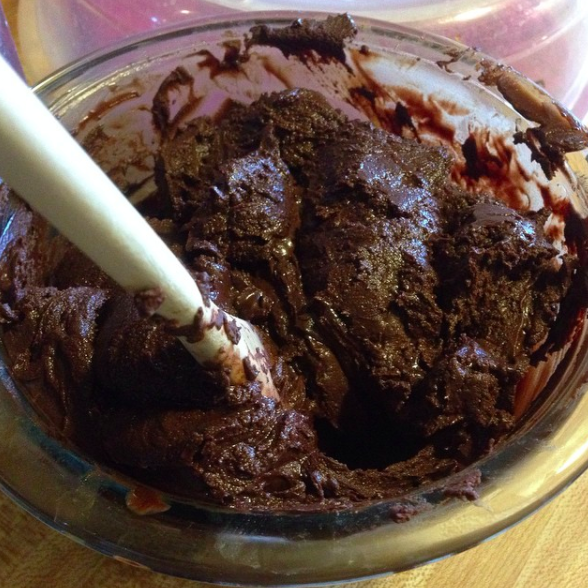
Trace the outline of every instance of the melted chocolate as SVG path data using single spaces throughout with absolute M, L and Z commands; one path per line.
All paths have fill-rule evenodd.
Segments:
M 208 296 L 229 312 L 240 312 L 260 328 L 274 357 L 274 377 L 282 402 L 262 397 L 256 384 L 229 388 L 225 376 L 199 367 L 162 321 L 150 316 L 162 299 L 154 290 L 134 298 L 122 292 L 70 246 L 62 245 L 48 260 L 34 237 L 28 247 L 19 237 L 7 248 L 3 273 L 6 338 L 16 375 L 51 390 L 64 417 L 64 431 L 76 444 L 142 480 L 172 491 L 242 508 L 340 508 L 359 502 L 394 496 L 457 471 L 483 455 L 514 427 L 515 388 L 529 366 L 531 353 L 547 337 L 570 282 L 575 260 L 560 256 L 543 232 L 545 214 L 515 211 L 488 195 L 472 195 L 451 183 L 452 160 L 445 150 L 398 137 L 364 122 L 350 121 L 314 92 L 300 89 L 264 96 L 250 106 L 231 104 L 214 120 L 202 118 L 167 133 L 166 90 L 179 81 L 176 71 L 155 99 L 163 138 L 157 164 L 158 194 L 145 206 Z M 38 222 L 25 210 L 25 222 Z
M 262 25 L 252 27 L 249 38 L 246 43 L 247 47 L 258 45 L 274 46 L 281 50 L 286 57 L 290 55 L 307 56 L 312 50 L 317 58 L 323 60 L 334 59 L 345 64 L 345 42 L 355 36 L 357 29 L 355 23 L 348 14 L 328 17 L 323 21 L 300 19 L 294 22 L 291 26 L 277 29 Z

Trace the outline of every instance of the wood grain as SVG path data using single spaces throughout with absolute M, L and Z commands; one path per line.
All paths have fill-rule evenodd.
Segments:
M 586 474 L 548 505 L 512 529 L 491 540 L 468 551 L 420 568 L 380 579 L 350 584 L 353 588 L 477 588 L 582 588 L 587 585 L 588 571 L 588 474 Z M 135 588 L 198 588 L 199 584 L 137 569 L 105 557 L 79 545 L 42 524 L 0 494 L 0 587 L 35 588 L 46 586 L 57 588 Z M 1 0 L 9 23 L 16 32 L 17 0 Z

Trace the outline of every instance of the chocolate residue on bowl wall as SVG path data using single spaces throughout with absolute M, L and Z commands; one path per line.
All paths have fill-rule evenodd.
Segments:
M 548 179 L 552 179 L 556 171 L 565 166 L 565 153 L 580 151 L 588 147 L 588 134 L 581 123 L 553 99 L 544 94 L 531 82 L 523 78 L 510 67 L 483 62 L 479 80 L 486 84 L 496 86 L 506 100 L 512 105 L 514 109 L 530 121 L 536 122 L 540 126 L 532 126 L 518 133 L 515 137 L 516 142 L 526 144 L 531 151 L 533 159 L 539 163 Z
M 346 60 L 345 48 L 346 42 L 352 39 L 357 33 L 357 28 L 353 20 L 348 14 L 327 17 L 324 21 L 301 19 L 294 22 L 291 26 L 278 29 L 263 25 L 253 26 L 246 44 L 247 49 L 257 45 L 277 47 L 287 58 L 291 55 L 308 58 L 312 52 L 318 59 L 325 60 L 334 59 L 344 64 Z
M 159 141 L 155 166 L 156 190 L 138 205 L 156 231 L 187 266 L 205 294 L 225 310 L 252 322 L 261 331 L 274 363 L 273 376 L 282 401 L 263 397 L 255 385 L 226 387 L 226 380 L 196 364 L 162 321 L 150 316 L 161 298 L 159 291 L 141 295 L 138 303 L 59 237 L 47 249 L 37 218 L 21 207 L 16 226 L 25 227 L 5 247 L 0 285 L 6 325 L 4 336 L 16 377 L 42 392 L 61 415 L 60 432 L 84 451 L 148 484 L 186 496 L 243 509 L 329 510 L 398 497 L 457 472 L 494 449 L 516 426 L 517 388 L 554 330 L 569 331 L 568 315 L 558 310 L 570 300 L 583 313 L 586 305 L 577 295 L 578 257 L 562 249 L 547 228 L 555 210 L 527 210 L 526 185 L 535 179 L 517 161 L 515 145 L 501 134 L 484 136 L 479 128 L 460 140 L 450 117 L 467 115 L 467 107 L 438 97 L 380 83 L 368 69 L 379 53 L 342 45 L 355 28 L 347 16 L 339 16 L 323 23 L 299 22 L 278 31 L 264 27 L 253 29 L 239 57 L 232 42 L 219 58 L 209 49 L 198 52 L 198 72 L 183 65 L 170 73 L 154 96 L 152 115 Z M 203 115 L 198 75 L 208 71 L 211 84 L 245 83 L 253 63 L 281 86 L 288 86 L 289 70 L 266 54 L 275 48 L 284 62 L 308 68 L 308 79 L 331 70 L 338 74 L 335 95 L 356 114 L 353 120 L 313 89 L 287 87 L 244 104 L 224 95 L 214 111 Z M 457 485 L 445 484 L 445 495 L 474 499 L 479 477 L 469 476 Z M 405 520 L 422 508 L 407 501 L 390 513 L 393 520 Z M 262 45 L 264 53 L 256 63 L 255 47 Z M 100 159 L 100 143 L 90 145 Z

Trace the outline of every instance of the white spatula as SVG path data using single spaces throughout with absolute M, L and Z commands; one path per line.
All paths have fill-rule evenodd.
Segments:
M 210 301 L 204 300 L 198 287 L 186 269 L 118 189 L 6 62 L 0 56 L 0 177 L 50 223 L 126 290 L 133 294 L 155 288 L 161 288 L 165 299 L 156 312 L 164 318 L 176 321 L 180 326 L 198 324 L 198 341 L 190 342 L 184 337 L 179 338 L 200 364 L 226 369 L 232 383 L 237 384 L 253 379 L 259 380 L 264 396 L 278 398 L 270 373 L 268 358 L 258 334 L 249 323 L 225 313 Z M 234 337 L 228 325 L 236 325 L 238 337 Z

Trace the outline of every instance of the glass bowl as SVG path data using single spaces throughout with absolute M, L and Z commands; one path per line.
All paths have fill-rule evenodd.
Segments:
M 580 321 L 573 342 L 527 379 L 535 403 L 522 419 L 516 433 L 500 444 L 492 454 L 458 474 L 395 499 L 376 502 L 335 512 L 243 512 L 146 490 L 130 479 L 94 462 L 52 436 L 50 426 L 38 415 L 20 384 L 13 380 L 4 356 L 0 368 L 0 482 L 6 492 L 25 509 L 55 529 L 104 554 L 161 572 L 211 583 L 239 585 L 308 585 L 365 578 L 407 569 L 468 548 L 516 523 L 561 491 L 588 467 L 588 395 L 588 343 L 584 321 Z M 253 48 L 244 75 L 224 76 L 209 65 L 255 24 L 288 25 L 299 13 L 248 13 L 163 31 L 93 55 L 57 73 L 37 86 L 36 92 L 79 140 L 89 146 L 93 130 L 108 138 L 92 148 L 92 154 L 123 189 L 140 186 L 131 196 L 138 200 L 150 189 L 156 138 L 148 108 L 160 83 L 179 63 L 193 73 L 196 96 L 207 96 L 189 116 L 216 111 L 227 97 L 250 101 L 263 92 L 297 85 L 317 89 L 349 115 L 377 120 L 401 96 L 416 96 L 438 112 L 435 125 L 426 117 L 414 119 L 423 138 L 445 144 L 459 156 L 459 146 L 471 133 L 489 128 L 509 145 L 525 172 L 525 184 L 516 188 L 527 207 L 542 208 L 545 189 L 553 200 L 570 202 L 581 218 L 587 217 L 587 199 L 578 174 L 567 168 L 549 183 L 522 145 L 512 144 L 512 133 L 532 124 L 512 108 L 499 92 L 478 81 L 479 70 L 492 63 L 485 56 L 443 38 L 368 19 L 358 19 L 359 35 L 349 46 L 356 60 L 347 59 L 352 71 L 362 54 L 361 76 L 375 79 L 389 92 L 378 108 L 350 100 L 350 88 L 358 81 L 346 66 L 293 56 L 289 60 L 272 48 Z M 11 212 L 5 209 L 1 218 L 0 254 L 11 239 Z M 477 500 L 465 501 L 454 496 L 478 477 Z M 136 497 L 142 498 L 150 514 L 137 514 Z M 188 93 L 176 94 L 179 117 L 186 113 L 179 108 Z

